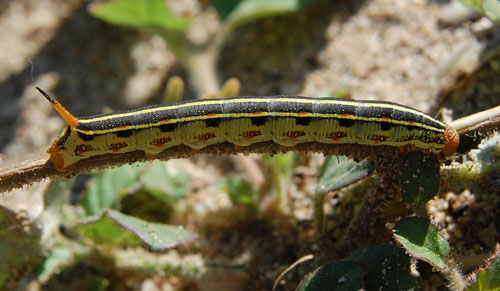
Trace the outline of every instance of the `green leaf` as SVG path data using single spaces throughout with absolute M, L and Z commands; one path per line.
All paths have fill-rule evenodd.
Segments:
M 364 288 L 363 277 L 365 270 L 364 265 L 358 262 L 346 261 L 342 261 L 338 262 L 335 262 L 324 265 L 314 271 L 306 277 L 306 279 L 301 282 L 296 291 L 312 291 L 335 290 L 360 290 Z
M 162 192 L 163 193 L 167 194 L 177 200 L 181 199 L 186 196 L 189 181 L 189 177 L 186 173 L 182 172 L 176 173 L 170 173 L 173 171 L 166 171 L 172 168 L 172 164 L 156 161 L 147 167 L 145 172 L 141 175 L 140 180 L 145 188 L 150 189 L 154 189 Z
M 482 0 L 481 3 L 481 7 L 484 14 L 495 23 L 500 23 L 500 2 L 497 0 Z
M 368 160 L 364 160 L 361 162 L 357 162 L 344 156 L 333 156 L 326 159 L 321 169 L 316 190 L 316 194 L 325 194 L 342 188 L 350 185 L 370 175 L 373 171 L 373 167 Z
M 447 242 L 439 235 L 437 227 L 431 224 L 428 219 L 417 217 L 412 217 L 402 220 L 398 223 L 395 229 L 394 237 L 407 251 L 411 256 L 428 262 L 441 271 L 445 271 L 447 267 L 446 263 L 450 248 Z
M 174 212 L 177 201 L 185 196 L 187 192 L 189 180 L 189 176 L 185 173 L 176 171 L 175 166 L 177 163 L 173 161 L 165 163 L 157 160 L 142 167 L 140 172 L 139 178 L 142 188 L 132 194 L 123 195 L 120 197 L 121 211 L 127 214 L 153 222 L 165 223 L 169 221 L 170 215 Z
M 465 291 L 487 291 L 500 290 L 500 246 L 498 243 L 496 247 L 496 252 L 488 259 L 488 263 L 486 267 L 482 268 L 473 274 L 472 277 L 473 283 L 466 287 Z
M 41 232 L 37 225 L 26 218 L 23 218 L 23 214 L 14 211 L 0 204 L 0 290 L 15 290 L 17 286 L 12 284 L 18 281 L 21 274 L 25 274 L 28 267 L 37 265 L 41 261 L 42 252 L 40 244 Z
M 156 32 L 165 31 L 180 31 L 185 29 L 190 23 L 190 19 L 184 18 L 177 18 L 173 16 L 163 0 L 116 0 L 107 2 L 95 2 L 89 7 L 89 11 L 93 16 L 115 25 L 120 25 L 151 29 Z
M 325 160 L 322 167 L 319 175 L 318 182 L 315 192 L 314 211 L 314 217 L 316 230 L 321 234 L 324 233 L 324 200 L 327 193 L 337 190 L 352 184 L 370 175 L 373 171 L 373 167 L 367 159 L 359 163 L 344 156 L 331 156 Z
M 419 289 L 418 279 L 411 274 L 410 265 L 411 267 L 411 259 L 402 248 L 389 244 L 383 244 L 375 246 L 369 247 L 357 250 L 351 253 L 346 260 L 359 262 L 365 264 L 369 270 L 364 277 L 365 283 L 365 290 L 406 290 Z
M 223 98 L 227 98 L 231 97 L 238 96 L 240 91 L 241 85 L 241 83 L 238 78 L 232 77 L 231 77 L 224 82 L 218 95 L 220 95 L 217 97 Z
M 176 202 L 174 198 L 162 192 L 152 189 L 142 189 L 132 194 L 123 195 L 120 200 L 120 211 L 128 215 L 134 216 L 141 219 L 152 222 L 164 223 L 168 223 L 172 215 L 175 211 Z
M 325 219 L 324 206 L 325 194 L 321 194 L 323 195 L 316 195 L 314 199 L 314 209 L 313 213 L 314 217 L 314 221 L 315 229 L 318 234 L 323 235 L 325 232 Z
M 193 233 L 178 226 L 174 226 L 148 222 L 134 217 L 126 215 L 114 210 L 106 209 L 99 218 L 91 220 L 84 224 L 78 225 L 77 228 L 85 235 L 97 243 L 102 244 L 125 246 L 135 246 L 143 243 L 148 246 L 151 251 L 163 251 L 180 245 L 184 245 L 192 241 L 197 237 Z
M 239 25 L 261 18 L 279 15 L 289 12 L 297 11 L 310 3 L 323 0 L 275 0 L 271 1 L 267 0 L 238 0 L 234 1 L 220 0 L 212 0 L 213 3 L 222 20 L 226 21 L 229 27 L 233 28 Z
M 189 26 L 191 19 L 174 17 L 166 5 L 164 0 L 114 0 L 107 2 L 102 2 L 94 3 L 89 6 L 89 12 L 94 16 L 111 24 L 132 27 L 160 35 L 168 42 L 170 48 L 176 53 L 177 57 L 182 59 L 187 58 L 185 54 L 186 50 L 187 42 L 184 36 L 184 30 Z
M 49 279 L 50 276 L 59 270 L 60 270 L 61 266 L 71 263 L 73 259 L 73 253 L 69 248 L 65 247 L 56 247 L 48 254 L 38 268 L 38 279 L 43 282 Z
M 221 20 L 225 20 L 238 6 L 241 2 L 246 0 L 234 0 L 230 1 L 224 0 L 212 0 L 212 3 L 216 9 L 218 13 Z
M 411 204 L 422 205 L 430 200 L 439 192 L 440 182 L 440 165 L 435 155 L 427 155 L 426 153 L 416 150 L 418 151 L 412 151 L 405 155 L 404 160 L 404 167 L 402 171 L 401 181 L 400 185 L 403 198 L 405 201 Z
M 277 190 L 277 201 L 278 207 L 282 212 L 287 212 L 288 202 L 288 193 L 291 183 L 294 167 L 297 157 L 297 155 L 293 152 L 289 152 L 282 154 L 278 154 L 271 156 L 264 155 L 263 160 L 267 162 L 271 166 L 272 178 Z
M 114 207 L 117 199 L 117 194 L 133 187 L 137 185 L 138 181 L 137 174 L 138 168 L 135 169 L 131 166 L 127 165 L 114 169 L 110 169 L 104 170 L 98 174 L 93 178 L 90 186 L 82 202 L 83 209 L 87 215 L 95 215 L 100 213 L 104 209 Z
M 179 102 L 182 100 L 184 94 L 185 88 L 185 84 L 183 80 L 183 79 L 178 76 L 172 76 L 167 82 L 167 84 L 165 88 L 163 99 L 163 103 L 165 104 L 169 104 Z
M 460 1 L 469 7 L 477 11 L 481 11 L 481 0 L 462 0 Z
M 222 181 L 222 185 L 224 186 L 224 190 L 230 195 L 231 201 L 235 204 L 241 204 L 251 208 L 256 209 L 257 205 L 253 198 L 254 191 L 251 185 L 247 183 L 241 179 L 236 177 L 232 177 L 226 179 Z

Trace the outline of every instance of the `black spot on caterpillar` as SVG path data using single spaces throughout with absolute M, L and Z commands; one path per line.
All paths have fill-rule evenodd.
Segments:
M 122 131 L 117 131 L 116 134 L 117 137 L 127 138 L 131 136 L 133 134 L 133 130 L 120 130 Z

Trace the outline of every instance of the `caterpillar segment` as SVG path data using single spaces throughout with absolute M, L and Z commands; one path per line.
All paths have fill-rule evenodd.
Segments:
M 325 144 L 358 144 L 375 146 L 386 145 L 404 148 L 419 148 L 445 157 L 454 154 L 459 142 L 459 136 L 455 129 L 415 109 L 390 102 L 358 101 L 333 98 L 315 98 L 292 96 L 248 97 L 237 97 L 225 99 L 192 100 L 170 105 L 158 105 L 128 111 L 81 118 L 77 118 L 41 89 L 37 88 L 49 101 L 64 119 L 68 125 L 47 151 L 51 155 L 50 159 L 58 170 L 63 171 L 79 160 L 98 155 L 129 152 L 137 150 L 143 150 L 147 157 L 153 158 L 165 149 L 183 144 L 188 146 L 195 152 L 207 146 L 229 141 L 238 149 L 259 142 L 273 141 L 283 147 L 288 148 L 304 142 L 315 142 Z

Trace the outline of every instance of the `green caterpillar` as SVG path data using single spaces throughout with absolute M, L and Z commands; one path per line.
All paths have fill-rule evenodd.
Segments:
M 284 147 L 292 147 L 298 143 L 311 142 L 327 144 L 342 144 L 385 145 L 401 147 L 414 147 L 446 156 L 452 155 L 458 146 L 459 136 L 455 129 L 415 109 L 394 103 L 377 101 L 359 101 L 331 98 L 314 98 L 293 96 L 241 97 L 187 101 L 175 104 L 153 106 L 128 111 L 82 118 L 77 118 L 40 88 L 36 88 L 46 97 L 65 120 L 68 125 L 47 151 L 51 155 L 50 159 L 58 170 L 62 171 L 81 159 L 109 153 L 120 153 L 141 150 L 151 158 L 168 148 L 184 144 L 196 151 L 207 146 L 228 141 L 239 148 L 260 142 L 272 141 Z

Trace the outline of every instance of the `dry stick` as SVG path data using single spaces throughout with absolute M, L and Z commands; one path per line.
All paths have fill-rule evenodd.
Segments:
M 87 173 L 93 170 L 99 170 L 137 162 L 148 161 L 143 151 L 134 151 L 134 152 L 115 154 L 108 154 L 89 158 L 81 160 L 74 164 L 68 169 L 62 172 L 56 170 L 51 161 L 44 159 L 23 162 L 12 166 L 5 167 L 0 169 L 0 192 L 4 192 L 30 185 L 43 180 L 59 177 L 69 178 L 83 173 Z M 203 148 L 199 153 L 204 154 L 222 156 L 233 155 L 239 153 L 247 154 L 252 153 L 264 153 L 273 154 L 292 150 L 296 152 L 318 152 L 328 155 L 344 155 L 349 156 L 357 160 L 368 158 L 375 160 L 380 156 L 380 151 L 393 152 L 396 148 L 388 146 L 380 146 L 376 147 L 364 145 L 342 144 L 331 145 L 315 143 L 304 143 L 288 149 L 284 149 L 273 142 L 264 142 L 251 145 L 242 149 L 236 149 L 233 144 L 226 142 Z M 157 159 L 165 161 L 172 159 L 185 158 L 191 157 L 195 154 L 188 146 L 183 145 L 175 147 L 168 148 L 157 156 Z
M 500 128 L 500 106 L 498 106 L 493 108 L 473 114 L 457 120 L 453 121 L 450 125 L 457 130 L 460 134 L 472 132 L 483 131 L 491 130 Z

